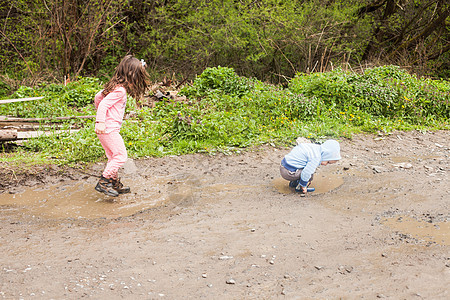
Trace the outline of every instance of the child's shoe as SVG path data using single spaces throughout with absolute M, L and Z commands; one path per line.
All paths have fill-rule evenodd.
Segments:
M 102 176 L 101 177 L 96 186 L 95 189 L 96 190 L 109 196 L 116 197 L 119 195 L 119 192 L 115 190 L 113 184 L 113 180 L 111 179 L 106 178 Z
M 297 185 L 295 189 L 296 192 L 300 192 L 298 193 L 304 194 L 302 189 L 301 186 L 302 185 Z M 308 187 L 307 186 L 307 191 L 308 193 L 316 191 L 315 190 L 315 188 L 311 187 L 312 188 Z
M 113 187 L 113 189 L 119 193 L 120 194 L 130 193 L 131 192 L 130 187 L 124 187 L 124 185 L 120 182 L 120 178 L 116 178 L 118 179 L 112 179 Z

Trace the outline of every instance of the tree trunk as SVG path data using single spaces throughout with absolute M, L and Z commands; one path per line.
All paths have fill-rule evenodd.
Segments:
M 385 2 L 386 4 L 384 12 L 380 22 L 377 27 L 374 31 L 372 38 L 369 42 L 366 48 L 362 57 L 362 60 L 367 60 L 371 55 L 374 50 L 376 45 L 378 45 L 382 42 L 383 36 L 383 31 L 380 29 L 388 22 L 388 18 L 395 12 L 395 9 L 396 5 L 395 0 L 386 0 Z M 379 5 L 375 7 L 381 7 L 381 5 L 377 4 L 375 5 Z

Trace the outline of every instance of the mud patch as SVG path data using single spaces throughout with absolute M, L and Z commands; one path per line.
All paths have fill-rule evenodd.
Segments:
M 279 178 L 279 163 L 288 150 L 266 145 L 231 155 L 219 154 L 213 155 L 199 154 L 144 159 L 125 167 L 121 174 L 123 183 L 133 190 L 112 203 L 94 190 L 96 178 L 86 175 L 102 173 L 103 163 L 82 168 L 87 177 L 72 169 L 72 179 L 64 168 L 34 168 L 32 173 L 16 169 L 16 164 L 0 164 L 0 189 L 7 193 L 23 190 L 28 193 L 26 199 L 0 200 L 0 298 L 105 299 L 123 298 L 128 299 L 185 299 L 187 295 L 195 299 L 326 299 L 331 298 L 448 299 L 450 262 L 448 240 L 450 210 L 448 182 L 449 150 L 449 130 L 434 133 L 400 132 L 375 141 L 373 135 L 359 135 L 341 142 L 342 161 L 337 164 L 318 168 L 314 184 L 318 192 L 322 176 L 330 175 L 344 180 L 344 184 L 324 193 L 312 193 L 303 201 L 288 188 L 288 182 Z M 412 164 L 411 168 L 393 167 L 397 162 Z M 43 196 L 38 193 L 57 195 L 58 201 Z M 276 187 L 278 183 L 290 194 L 283 193 Z M 59 218 L 52 221 L 52 206 Z M 372 166 L 385 167 L 376 173 Z M 45 213 L 48 219 L 40 217 Z M 132 213 L 141 210 L 145 213 Z
M 449 246 L 450 244 L 450 223 L 445 221 L 432 223 L 421 220 L 417 220 L 409 216 L 398 216 L 390 218 L 385 218 L 381 220 L 381 223 L 393 230 L 397 232 L 403 236 L 410 237 L 416 240 L 421 241 L 429 242 Z

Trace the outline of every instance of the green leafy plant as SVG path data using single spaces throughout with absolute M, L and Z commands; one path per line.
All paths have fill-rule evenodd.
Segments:
M 191 87 L 187 87 L 182 90 L 182 93 L 189 97 L 196 97 L 211 93 L 221 92 L 233 96 L 237 96 L 239 97 L 244 95 L 250 91 L 251 85 L 249 80 L 243 77 L 239 77 L 232 68 L 222 67 L 218 66 L 213 68 L 207 68 L 203 73 L 198 76 Z
M 418 78 L 394 66 L 367 69 L 360 74 L 345 71 L 338 69 L 332 72 L 308 74 L 300 73 L 290 81 L 288 88 L 284 88 L 259 81 L 238 76 L 233 69 L 220 67 L 207 69 L 195 79 L 192 85 L 186 86 L 181 90 L 188 100 L 178 101 L 172 100 L 158 101 L 154 107 L 143 106 L 137 110 L 135 99 L 128 98 L 126 111 L 134 111 L 133 117 L 124 121 L 121 132 L 130 157 L 135 158 L 153 156 L 176 155 L 195 152 L 222 152 L 229 153 L 243 147 L 265 143 L 273 143 L 281 145 L 292 145 L 297 137 L 302 136 L 319 142 L 327 138 L 351 138 L 353 133 L 366 132 L 379 132 L 386 133 L 394 130 L 429 129 L 449 129 L 449 102 L 450 85 L 449 81 Z M 95 92 L 101 89 L 100 81 L 93 79 L 82 79 L 67 86 L 57 85 L 42 85 L 35 88 L 21 87 L 16 93 L 16 97 L 42 96 L 46 98 L 38 102 L 13 103 L 0 106 L 0 114 L 33 117 L 96 114 L 92 103 Z M 94 132 L 93 120 L 84 120 L 77 124 L 82 129 L 76 133 L 65 133 L 30 140 L 16 155 L 23 156 L 35 152 L 38 157 L 46 156 L 58 163 L 71 163 L 104 159 L 104 152 Z M 70 122 L 66 122 L 64 128 L 69 130 Z

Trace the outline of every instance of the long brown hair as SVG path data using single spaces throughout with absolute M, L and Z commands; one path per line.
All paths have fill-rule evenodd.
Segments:
M 149 84 L 149 75 L 146 70 L 142 62 L 136 58 L 131 55 L 128 55 L 124 57 L 116 68 L 113 76 L 110 81 L 105 84 L 104 89 L 102 93 L 105 97 L 107 95 L 119 85 L 123 86 L 126 89 L 127 93 L 137 100 L 142 97 L 146 89 Z

